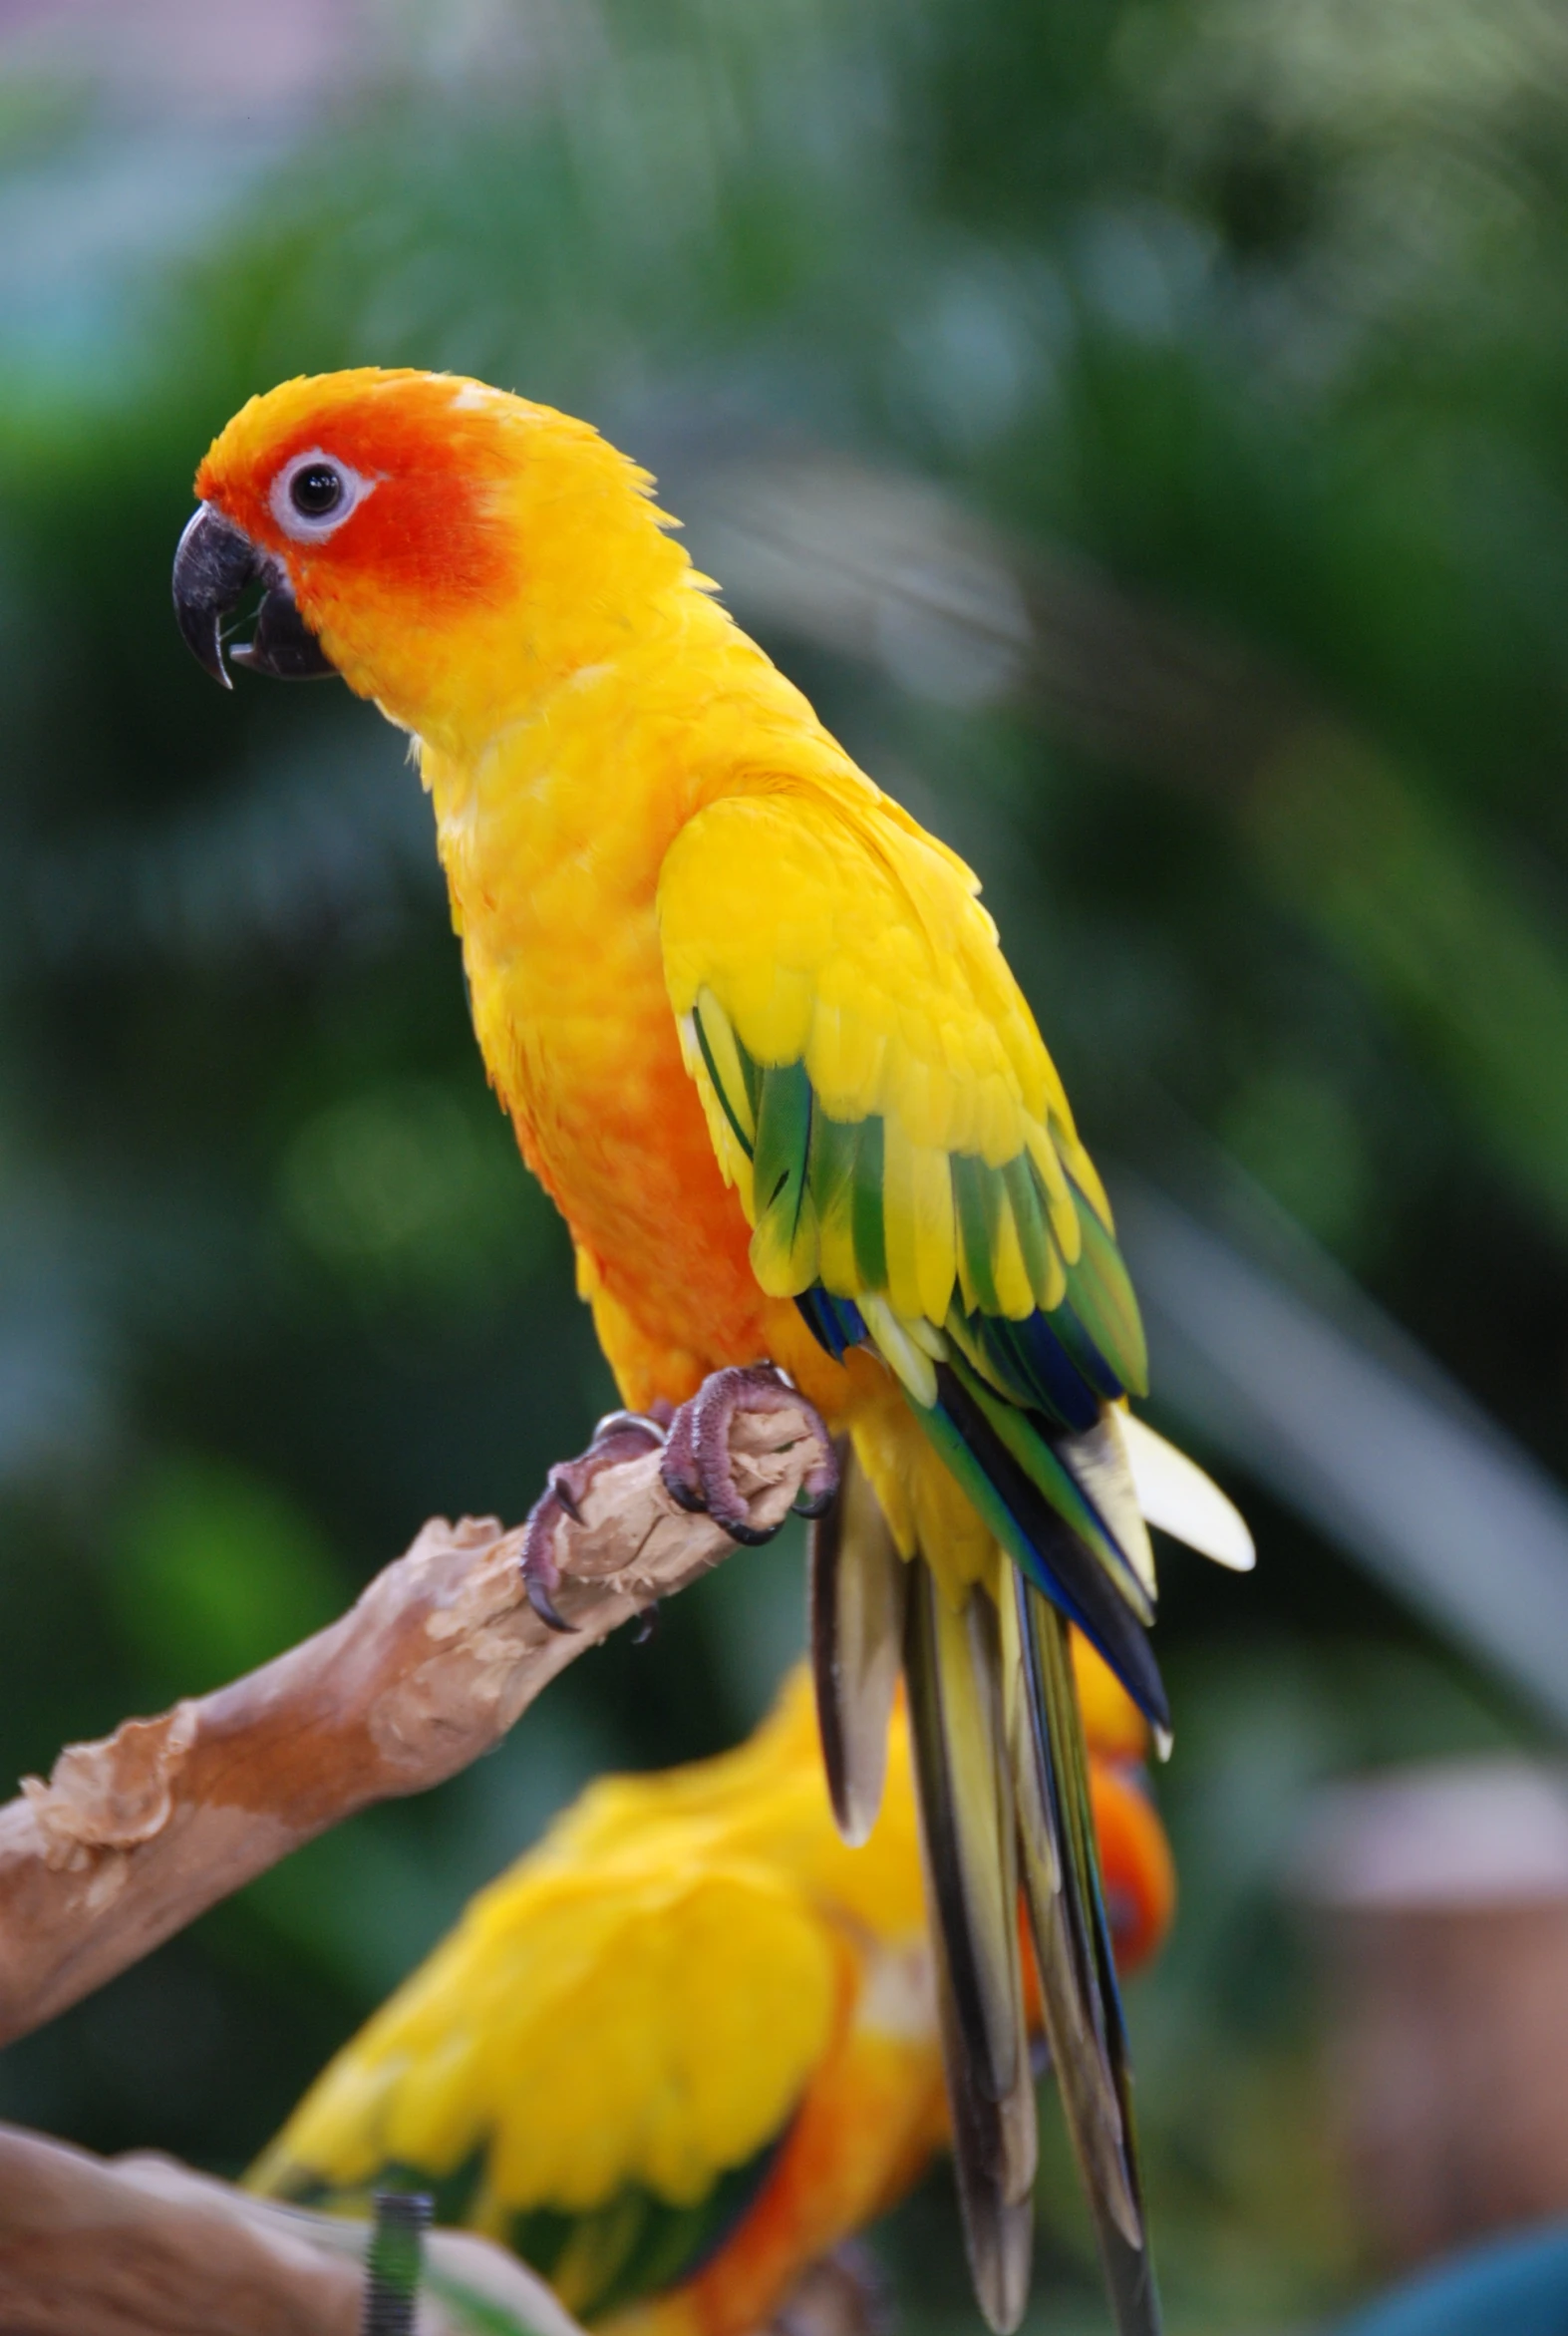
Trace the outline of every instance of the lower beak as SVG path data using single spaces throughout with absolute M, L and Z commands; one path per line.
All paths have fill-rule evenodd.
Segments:
M 202 666 L 225 687 L 232 687 L 221 628 L 254 580 L 264 585 L 252 640 L 229 651 L 230 660 L 252 671 L 287 679 L 330 677 L 336 670 L 301 615 L 283 566 L 209 503 L 201 503 L 184 529 L 176 552 L 172 578 L 173 607 L 183 639 Z

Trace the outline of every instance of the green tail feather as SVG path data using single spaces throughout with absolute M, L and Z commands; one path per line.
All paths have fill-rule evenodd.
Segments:
M 1054 1606 L 1016 1574 L 1002 1628 L 1008 1729 L 1020 1829 L 1021 1860 L 1048 2037 L 1071 2137 L 1091 2204 L 1119 2336 L 1159 2336 L 1160 2313 L 1146 2241 L 1132 2105 L 1129 2061 L 1109 1940 L 1099 1894 L 1088 1771 L 1066 1622 Z
M 1024 2119 L 1034 2131 L 1035 2100 L 1027 2069 L 1005 2104 L 992 2102 L 970 2079 L 944 1943 L 939 1926 L 933 1932 L 940 2028 L 952 2123 L 954 2164 L 967 2258 L 976 2297 L 989 2326 L 1000 2333 L 1016 2329 L 1027 2308 L 1033 2252 L 1033 2195 L 1010 2198 L 1001 2169 L 1018 2152 L 1017 2132 Z
M 1026 2299 L 1032 2237 L 1029 2204 L 1035 2169 L 1036 2130 L 1019 1946 L 1016 1829 L 1003 1728 L 995 1609 L 985 1592 L 973 1588 L 958 1611 L 947 1602 L 923 1558 L 912 1559 L 905 1629 L 905 1670 L 928 1890 L 937 1919 L 943 2038 L 968 2251 L 982 2309 L 1000 2336 L 1018 2324 Z

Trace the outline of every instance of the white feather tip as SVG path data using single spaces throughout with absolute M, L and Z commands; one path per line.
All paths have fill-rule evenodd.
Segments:
M 1222 1565 L 1239 1572 L 1253 1569 L 1256 1555 L 1253 1539 L 1240 1511 L 1196 1464 L 1130 1413 L 1122 1413 L 1120 1423 L 1139 1506 L 1146 1521 Z

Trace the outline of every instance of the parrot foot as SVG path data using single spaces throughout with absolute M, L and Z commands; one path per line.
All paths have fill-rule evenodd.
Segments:
M 556 1526 L 563 1514 L 577 1524 L 583 1521 L 583 1502 L 599 1473 L 663 1447 L 666 1421 L 622 1410 L 607 1415 L 598 1422 L 588 1450 L 574 1460 L 555 1464 L 549 1471 L 545 1490 L 530 1511 L 524 1526 L 520 1561 L 525 1593 L 535 1613 L 552 1630 L 568 1634 L 576 1628 L 561 1617 L 553 1601 L 561 1577 L 554 1556 Z
M 736 1485 L 730 1446 L 731 1425 L 740 1413 L 767 1414 L 790 1409 L 804 1414 L 819 1438 L 823 1458 L 805 1477 L 797 1506 L 806 1516 L 820 1516 L 830 1504 L 838 1490 L 838 1466 L 827 1430 L 785 1375 L 770 1364 L 722 1369 L 708 1378 L 696 1396 L 678 1408 L 669 1429 L 661 1465 L 661 1479 L 672 1500 L 687 1512 L 707 1512 L 736 1542 L 757 1546 L 771 1539 L 774 1528 L 760 1529 L 751 1524 L 748 1503 Z

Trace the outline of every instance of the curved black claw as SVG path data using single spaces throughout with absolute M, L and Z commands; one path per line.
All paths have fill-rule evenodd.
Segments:
M 670 1497 L 686 1511 L 707 1513 L 738 1543 L 755 1546 L 768 1542 L 777 1528 L 753 1526 L 747 1502 L 736 1485 L 730 1448 L 730 1428 L 739 1412 L 766 1413 L 794 1409 L 815 1423 L 823 1458 L 804 1478 L 798 1507 L 807 1516 L 819 1516 L 830 1505 L 838 1488 L 838 1467 L 828 1432 L 786 1377 L 771 1364 L 747 1368 L 731 1367 L 710 1376 L 696 1396 L 676 1410 L 666 1441 L 660 1476 Z
M 573 1461 L 555 1464 L 548 1473 L 545 1490 L 531 1509 L 524 1526 L 520 1558 L 525 1594 L 533 1610 L 550 1629 L 569 1634 L 577 1628 L 560 1615 L 553 1600 L 561 1578 L 554 1554 L 557 1528 L 562 1516 L 583 1523 L 583 1505 L 593 1482 L 602 1471 L 661 1448 L 665 1441 L 663 1426 L 652 1418 L 619 1410 L 598 1421 L 589 1449 Z

